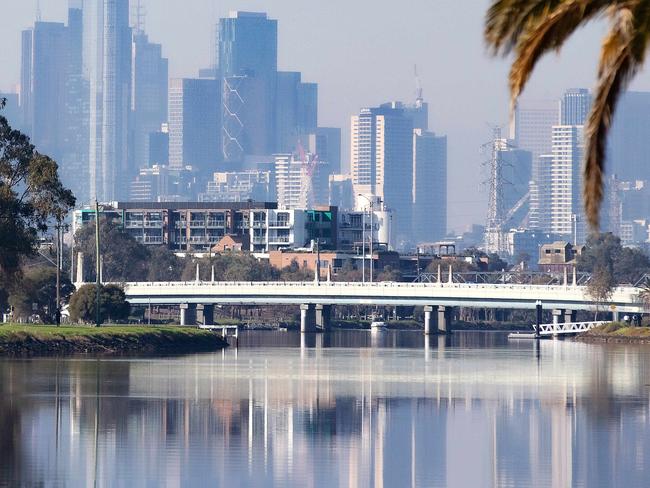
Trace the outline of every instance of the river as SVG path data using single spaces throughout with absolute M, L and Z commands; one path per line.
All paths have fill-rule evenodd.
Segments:
M 589 344 L 566 341 L 510 341 L 501 333 L 458 332 L 449 337 L 424 338 L 420 332 L 337 331 L 326 335 L 302 335 L 289 332 L 251 332 L 242 334 L 239 346 L 219 353 L 164 357 L 0 359 L 0 486 L 63 486 L 374 487 L 650 487 L 650 346 Z

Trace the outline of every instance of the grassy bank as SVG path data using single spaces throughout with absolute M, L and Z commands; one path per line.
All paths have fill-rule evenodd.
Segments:
M 601 325 L 579 335 L 576 339 L 583 342 L 601 342 L 624 343 L 637 343 L 650 344 L 650 327 L 631 327 L 628 323 L 622 322 L 612 322 L 612 323 Z
M 99 328 L 82 326 L 67 326 L 63 327 L 14 324 L 0 325 L 0 355 L 31 355 L 54 354 L 95 353 L 149 353 L 204 352 L 218 350 L 227 345 L 218 335 L 208 331 L 191 328 L 169 327 L 115 326 Z

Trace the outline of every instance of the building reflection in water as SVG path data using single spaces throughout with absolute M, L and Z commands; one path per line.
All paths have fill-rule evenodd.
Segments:
M 650 368 L 650 353 L 642 348 L 623 346 L 591 346 L 567 342 L 542 342 L 537 360 L 532 344 L 511 344 L 477 334 L 451 338 L 418 339 L 420 348 L 405 346 L 398 337 L 352 336 L 346 348 L 344 338 L 323 336 L 287 337 L 288 346 L 244 348 L 211 355 L 158 359 L 52 360 L 0 361 L 0 484 L 89 486 L 126 485 L 180 486 L 189 485 L 236 486 L 348 486 L 352 487 L 433 486 L 646 486 L 650 444 L 647 379 Z

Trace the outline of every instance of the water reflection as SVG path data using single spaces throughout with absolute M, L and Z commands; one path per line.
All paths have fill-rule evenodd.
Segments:
M 73 359 L 5 360 L 0 363 L 0 485 L 133 486 L 388 486 L 551 486 L 556 487 L 647 486 L 650 439 L 647 380 L 650 367 L 650 350 L 633 346 L 591 346 L 568 342 L 542 342 L 538 351 L 532 342 L 509 343 L 501 334 L 457 334 L 449 338 L 390 332 L 379 335 L 358 332 L 305 336 L 284 333 L 244 336 L 239 351 L 165 359 Z

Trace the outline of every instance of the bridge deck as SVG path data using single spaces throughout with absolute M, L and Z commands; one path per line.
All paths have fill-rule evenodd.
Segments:
M 600 304 L 589 297 L 585 286 L 553 285 L 485 284 L 451 283 L 400 283 L 394 282 L 368 283 L 327 282 L 323 283 L 303 282 L 193 282 L 159 282 L 125 283 L 124 287 L 128 302 L 135 304 L 177 304 L 186 303 L 252 305 L 293 304 L 374 305 L 435 305 L 475 307 L 532 309 L 540 299 L 545 309 L 598 310 L 608 310 L 612 307 L 621 312 L 643 313 L 643 304 L 639 297 L 639 289 L 634 287 L 620 287 L 615 289 L 609 302 Z

